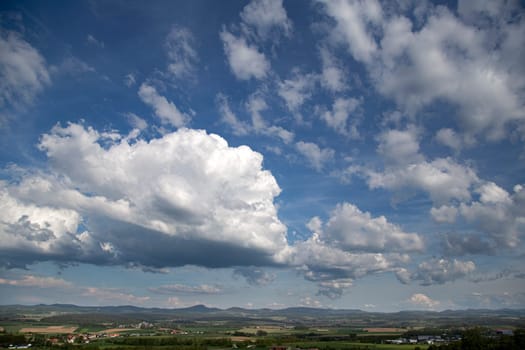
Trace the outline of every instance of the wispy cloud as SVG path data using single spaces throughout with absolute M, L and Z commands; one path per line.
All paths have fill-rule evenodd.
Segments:
M 176 105 L 172 102 L 167 100 L 168 99 L 157 92 L 156 88 L 144 82 L 140 87 L 138 94 L 142 101 L 153 108 L 155 115 L 160 119 L 161 123 L 178 127 L 183 127 L 190 121 L 191 117 L 188 115 L 180 111 Z
M 222 290 L 219 286 L 205 284 L 197 285 L 173 284 L 169 285 L 164 285 L 157 287 L 152 287 L 147 289 L 153 293 L 173 295 L 174 294 L 218 294 L 222 292 Z
M 0 64 L 0 107 L 5 111 L 0 114 L 0 126 L 5 122 L 8 115 L 4 114 L 6 109 L 16 110 L 24 108 L 32 103 L 35 97 L 51 84 L 51 78 L 47 62 L 40 52 L 28 42 L 24 38 L 21 34 L 17 32 L 0 29 Z
M 26 275 L 19 279 L 8 279 L 0 278 L 0 284 L 22 287 L 50 288 L 68 288 L 74 285 L 70 282 L 60 278 L 49 277 L 45 277 L 32 275 Z

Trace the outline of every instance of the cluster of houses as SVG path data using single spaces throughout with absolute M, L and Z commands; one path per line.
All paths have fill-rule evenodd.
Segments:
M 391 344 L 428 344 L 426 345 L 440 344 L 452 342 L 461 340 L 461 336 L 453 336 L 445 338 L 441 336 L 429 335 L 419 335 L 409 338 L 402 338 L 387 340 L 384 342 Z
M 29 344 L 17 345 L 11 345 L 7 348 L 10 349 L 29 349 L 33 346 L 32 345 L 30 342 Z
M 62 336 L 56 336 L 46 339 L 52 344 L 56 344 L 67 343 L 71 344 L 78 343 L 83 343 L 88 344 L 92 341 L 99 339 L 119 337 L 123 335 L 121 332 L 126 331 L 125 335 L 131 337 L 152 335 L 152 333 L 134 333 L 129 331 L 133 329 L 141 329 L 141 330 L 154 328 L 154 324 L 144 321 L 137 324 L 129 325 L 120 325 L 112 332 L 104 332 L 76 334 L 70 334 Z M 160 328 L 159 331 L 174 335 L 187 335 L 189 332 L 180 329 Z M 202 331 L 197 333 L 203 333 Z
M 64 343 L 72 344 L 77 343 L 85 343 L 87 344 L 94 340 L 98 339 L 107 338 L 113 338 L 121 335 L 118 333 L 94 333 L 96 334 L 88 333 L 82 334 L 69 334 L 63 337 L 51 337 L 46 340 L 54 345 Z

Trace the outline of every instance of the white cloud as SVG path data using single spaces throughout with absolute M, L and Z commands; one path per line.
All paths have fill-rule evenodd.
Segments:
M 294 250 L 291 256 L 293 265 L 304 267 L 304 273 L 306 278 L 313 281 L 328 281 L 340 278 L 360 278 L 372 273 L 394 271 L 398 264 L 406 260 L 405 257 L 395 254 L 369 253 L 355 253 L 346 251 L 330 245 L 330 242 L 323 242 L 315 235 L 306 241 L 298 242 L 293 246 Z
M 263 111 L 269 108 L 264 98 L 258 94 L 252 94 L 249 99 L 246 103 L 246 109 L 250 112 L 252 121 L 253 128 L 258 132 L 263 132 L 267 127 L 266 122 L 261 114 L 262 110 Z
M 2 252 L 0 259 L 0 265 L 6 267 L 22 267 L 29 263 L 40 260 L 54 260 L 60 262 L 68 262 L 72 259 L 78 262 L 89 260 L 94 261 L 107 261 L 107 255 L 94 240 L 90 232 L 80 229 L 82 219 L 79 213 L 73 209 L 58 208 L 54 205 L 36 205 L 32 203 L 26 203 L 10 194 L 6 183 L 0 183 L 0 252 Z M 45 181 L 31 180 L 33 186 L 46 187 Z
M 399 281 L 403 284 L 409 284 L 411 280 L 411 274 L 406 268 L 400 267 L 396 269 L 395 268 L 394 273 L 395 275 L 398 280 Z
M 415 293 L 410 297 L 408 301 L 412 304 L 419 307 L 423 306 L 424 307 L 429 309 L 433 309 L 441 304 L 440 303 L 440 302 L 432 299 L 426 295 L 421 293 Z
M 51 83 L 50 75 L 44 57 L 19 34 L 14 32 L 0 30 L 0 73 L 0 107 L 3 109 L 14 108 L 14 109 L 23 108 L 32 103 L 35 97 L 47 86 Z
M 268 105 L 262 95 L 258 93 L 253 93 L 245 104 L 245 106 L 251 117 L 251 123 L 246 121 L 240 120 L 231 109 L 227 97 L 220 92 L 216 97 L 216 103 L 221 115 L 221 121 L 230 127 L 232 132 L 234 135 L 243 136 L 250 134 L 263 135 L 277 138 L 286 144 L 291 143 L 295 137 L 294 133 L 280 126 L 275 125 L 271 125 L 267 122 L 262 114 L 262 112 L 268 109 Z M 278 150 L 274 146 L 266 149 Z
M 78 77 L 84 74 L 91 73 L 96 73 L 95 68 L 79 58 L 71 55 L 69 55 L 62 61 L 58 67 L 53 67 L 52 73 L 61 73 L 70 75 L 76 77 Z
M 103 264 L 108 262 L 158 268 L 191 264 L 214 267 L 218 266 L 267 265 L 278 263 L 287 249 L 286 228 L 279 220 L 273 200 L 281 191 L 271 173 L 262 169 L 263 156 L 244 146 L 232 148 L 221 137 L 201 131 L 183 129 L 149 141 L 137 140 L 132 143 L 119 134 L 100 133 L 93 129 L 76 124 L 70 124 L 66 127 L 55 126 L 49 134 L 43 135 L 39 147 L 48 157 L 51 173 L 26 175 L 18 184 L 4 185 L 0 225 L 2 261 L 7 264 L 17 262 L 13 257 L 18 256 L 20 262 L 40 260 L 79 261 Z M 111 244 L 111 250 L 101 248 L 109 246 L 105 243 Z
M 525 20 L 521 17 L 516 18 L 506 5 L 484 6 L 470 11 L 462 4 L 462 16 L 472 19 L 465 22 L 443 7 L 436 7 L 426 13 L 427 17 L 422 19 L 422 25 L 415 25 L 410 19 L 394 12 L 384 17 L 380 3 L 373 1 L 326 1 L 324 8 L 328 16 L 335 20 L 331 35 L 348 46 L 349 51 L 356 60 L 364 63 L 378 91 L 392 99 L 406 112 L 412 116 L 424 108 L 437 102 L 444 102 L 458 109 L 456 124 L 469 136 L 482 135 L 491 140 L 498 140 L 506 135 L 514 123 L 524 126 L 525 118 L 525 96 L 522 91 L 525 86 L 525 70 L 519 59 L 525 52 Z
M 222 121 L 229 126 L 230 126 L 234 135 L 242 136 L 247 135 L 250 131 L 251 127 L 246 123 L 238 119 L 231 109 L 229 105 L 228 98 L 223 94 L 219 93 L 216 97 L 216 102 L 218 106 Z
M 98 303 L 104 304 L 115 305 L 116 302 L 122 304 L 142 304 L 148 302 L 151 298 L 147 296 L 138 296 L 116 288 L 106 288 L 90 287 L 86 287 L 81 294 L 84 297 L 92 298 L 96 298 Z
M 462 203 L 459 207 L 459 212 L 464 219 L 479 230 L 498 247 L 509 248 L 517 248 L 525 231 L 525 191 L 521 185 L 514 186 L 514 193 L 510 194 L 492 182 L 488 182 L 479 187 L 477 191 L 480 195 L 480 201 L 474 201 L 470 203 Z
M 359 123 L 359 107 L 362 103 L 362 99 L 350 98 L 337 98 L 334 102 L 331 111 L 324 111 L 321 115 L 321 119 L 325 121 L 328 126 L 340 134 L 347 136 L 354 139 L 359 137 L 359 132 L 356 127 Z M 354 113 L 354 118 L 349 121 L 349 117 Z
M 376 1 L 351 1 L 338 0 L 336 1 L 323 1 L 327 14 L 335 19 L 336 26 L 332 34 L 339 40 L 343 41 L 348 45 L 348 49 L 354 58 L 359 61 L 366 62 L 371 61 L 378 48 L 378 46 L 370 29 L 372 27 L 378 26 L 382 19 L 382 12 L 380 4 Z
M 347 73 L 342 67 L 342 66 L 330 52 L 325 48 L 320 48 L 320 54 L 322 62 L 322 71 L 320 77 L 321 85 L 325 88 L 333 92 L 341 92 L 347 88 L 346 83 L 346 79 Z
M 421 281 L 422 286 L 423 285 L 442 284 L 462 278 L 472 273 L 476 270 L 476 265 L 471 261 L 463 261 L 455 259 L 451 260 L 443 259 L 431 259 L 433 260 L 423 262 L 419 264 L 417 272 L 413 274 L 412 279 Z
M 316 171 L 320 172 L 322 170 L 326 163 L 332 161 L 335 153 L 333 149 L 327 148 L 321 149 L 317 144 L 308 142 L 299 141 L 295 145 L 297 151 L 305 157 L 308 161 L 311 167 L 313 167 Z
M 504 133 L 504 125 L 511 120 L 521 119 L 525 117 L 520 109 L 523 105 L 512 85 L 512 78 L 501 64 L 489 61 L 484 46 L 483 33 L 464 25 L 448 12 L 442 11 L 429 19 L 426 26 L 420 32 L 412 32 L 408 19 L 399 19 L 388 24 L 385 29 L 386 34 L 383 40 L 384 46 L 395 40 L 395 50 L 385 50 L 383 53 L 385 61 L 393 65 L 378 79 L 378 87 L 380 91 L 394 99 L 412 113 L 439 99 L 444 99 L 459 107 L 462 122 L 471 133 L 487 132 L 489 138 L 500 138 Z M 399 36 L 406 38 L 403 43 L 399 43 Z M 414 73 L 409 75 L 401 74 L 408 71 Z M 405 59 L 407 54 L 409 59 Z
M 195 66 L 198 61 L 198 55 L 194 47 L 195 38 L 189 29 L 182 27 L 174 26 L 168 35 L 165 42 L 165 47 L 168 58 L 168 72 L 176 78 L 185 78 L 192 77 L 195 70 Z
M 322 228 L 323 224 L 322 220 L 317 216 L 313 217 L 312 217 L 308 223 L 307 222 L 306 226 L 312 233 L 319 234 L 322 232 Z
M 171 307 L 176 307 L 178 308 L 185 305 L 178 297 L 169 297 L 167 301 L 168 306 Z
M 268 127 L 268 129 L 261 131 L 262 130 L 257 131 L 263 134 L 280 138 L 285 144 L 288 144 L 292 142 L 295 136 L 296 135 L 292 132 L 282 127 L 273 125 L 273 126 Z
M 480 181 L 475 172 L 468 167 L 459 164 L 449 158 L 438 158 L 430 162 L 425 161 L 400 167 L 390 168 L 381 173 L 370 171 L 365 171 L 369 187 L 373 189 L 376 188 L 385 188 L 399 193 L 403 192 L 404 196 L 409 195 L 405 190 L 422 191 L 428 194 L 434 203 L 442 205 L 453 199 L 461 201 L 468 201 L 471 197 L 471 187 Z
M 287 130 L 279 126 L 273 125 L 268 125 L 261 112 L 268 109 L 268 105 L 262 96 L 256 93 L 252 94 L 246 104 L 247 109 L 251 115 L 252 125 L 252 130 L 257 134 L 259 134 L 276 137 L 280 138 L 284 143 L 288 144 L 292 142 L 295 136 L 294 133 Z
M 319 294 L 332 298 L 340 297 L 344 291 L 350 287 L 355 279 L 371 274 L 389 272 L 396 273 L 400 272 L 410 259 L 405 253 L 422 251 L 424 246 L 421 237 L 413 233 L 405 233 L 397 226 L 388 222 L 384 217 L 373 218 L 370 214 L 359 210 L 356 206 L 348 203 L 341 203 L 333 210 L 327 223 L 323 224 L 319 217 L 313 217 L 306 226 L 314 233 L 308 240 L 295 242 L 290 248 L 287 257 L 289 265 L 296 266 L 306 279 L 317 283 L 319 288 Z
M 465 304 L 473 308 L 499 308 L 503 307 L 508 308 L 520 308 L 525 302 L 525 293 L 521 292 L 508 292 L 506 291 L 504 292 L 495 293 L 489 292 L 480 293 L 476 292 L 468 295 L 465 301 Z
M 404 232 L 399 226 L 389 223 L 384 216 L 373 218 L 370 213 L 361 211 L 355 205 L 348 203 L 343 203 L 336 206 L 331 215 L 323 230 L 322 239 L 333 245 L 348 251 L 388 252 L 400 252 L 421 251 L 424 246 L 422 238 L 417 234 Z
M 394 130 L 394 129 L 385 131 L 378 135 L 379 144 L 377 150 L 385 159 L 387 163 L 398 165 L 406 164 L 417 163 L 423 160 L 423 156 L 419 152 L 419 137 L 418 130 L 414 127 L 410 127 L 405 130 Z
M 271 33 L 276 30 L 283 33 L 286 36 L 290 36 L 292 29 L 292 22 L 287 16 L 282 0 L 252 0 L 249 4 L 244 7 L 240 15 L 243 22 L 255 28 L 257 33 L 260 38 L 265 39 L 269 38 Z
M 458 212 L 458 209 L 453 206 L 443 205 L 438 208 L 432 207 L 430 213 L 431 215 L 434 220 L 439 223 L 455 223 Z
M 163 96 L 161 96 L 153 86 L 143 83 L 140 87 L 138 94 L 142 101 L 153 108 L 155 115 L 160 119 L 162 124 L 168 124 L 177 127 L 183 127 L 189 122 L 190 116 L 180 111 L 174 103 L 168 100 Z
M 39 276 L 30 275 L 26 275 L 18 279 L 8 279 L 0 278 L 0 284 L 19 287 L 40 288 L 62 290 L 67 289 L 68 292 L 80 295 L 84 298 L 93 298 L 97 303 L 113 305 L 117 302 L 120 304 L 142 304 L 149 301 L 151 297 L 145 296 L 137 296 L 117 288 L 104 288 L 94 287 L 76 286 L 70 282 L 60 278 Z
M 283 151 L 281 147 L 277 146 L 270 146 L 266 145 L 265 147 L 264 145 L 265 150 L 276 155 L 282 155 Z
M 319 289 L 317 295 L 322 295 L 327 297 L 331 299 L 337 299 L 341 297 L 345 290 L 348 290 L 353 284 L 353 280 L 348 278 L 344 279 L 338 279 L 327 281 L 323 281 L 319 283 Z
M 493 182 L 487 182 L 480 186 L 476 191 L 476 192 L 480 194 L 480 202 L 484 204 L 501 204 L 510 203 L 511 199 L 508 192 L 497 185 Z
M 130 87 L 136 84 L 136 79 L 134 74 L 132 73 L 130 73 L 125 76 L 123 81 L 126 86 L 129 87 Z
M 377 77 L 377 86 L 382 93 L 391 97 L 411 114 L 438 100 L 444 100 L 459 108 L 459 125 L 470 134 L 484 134 L 491 139 L 498 139 L 505 135 L 506 124 L 514 120 L 521 120 L 525 118 L 523 98 L 518 86 L 524 86 L 525 82 L 522 74 L 514 74 L 501 57 L 502 51 L 495 56 L 487 50 L 487 32 L 464 24 L 447 11 L 442 9 L 427 20 L 426 25 L 418 32 L 412 32 L 410 21 L 405 18 L 396 19 L 385 25 L 385 35 L 381 41 L 384 48 L 382 60 L 385 67 Z
M 312 297 L 304 297 L 300 299 L 300 306 L 316 308 L 320 308 L 322 307 L 322 303 L 319 300 L 311 298 Z
M 152 287 L 147 289 L 150 291 L 159 294 L 166 294 L 170 295 L 173 294 L 217 294 L 222 292 L 222 290 L 219 286 L 205 284 L 197 285 L 193 286 L 181 284 L 173 284 L 169 285 L 164 285 L 157 287 Z
M 323 241 L 319 234 L 313 234 L 311 238 L 305 241 L 297 242 L 291 247 L 291 251 L 288 254 L 289 264 L 293 266 L 297 266 L 300 273 L 302 273 L 307 280 L 317 283 L 322 294 L 331 285 L 336 286 L 338 282 L 345 282 L 340 284 L 340 292 L 349 287 L 352 280 L 376 273 L 394 272 L 398 270 L 401 264 L 406 264 L 408 261 L 408 256 L 395 253 L 375 253 L 347 251 L 337 245 L 337 242 Z M 331 294 L 331 296 L 336 296 L 336 294 Z
M 525 226 L 525 197 L 523 189 L 520 185 L 515 186 L 513 193 L 509 193 L 505 190 L 492 182 L 483 182 L 473 192 L 480 196 L 478 200 L 465 201 L 457 205 L 444 205 L 438 208 L 431 208 L 431 214 L 435 221 L 451 223 L 455 222 L 458 217 L 463 219 L 470 227 L 470 233 L 448 233 L 443 238 L 442 244 L 446 254 L 458 256 L 468 254 L 486 254 L 491 255 L 502 250 L 517 249 L 522 239 Z
M 135 128 L 139 130 L 143 130 L 147 128 L 148 126 L 147 122 L 142 118 L 133 113 L 126 113 L 126 116 L 130 124 Z
M 285 102 L 288 109 L 292 112 L 297 112 L 307 99 L 311 98 L 311 92 L 314 87 L 316 76 L 312 74 L 304 74 L 296 73 L 295 76 L 290 79 L 278 82 L 278 94 Z
M 263 53 L 259 52 L 255 46 L 249 45 L 244 37 L 236 37 L 228 31 L 224 30 L 219 34 L 223 42 L 225 54 L 226 54 L 231 71 L 239 80 L 248 80 L 252 78 L 259 79 L 265 78 L 270 69 L 270 64 Z
M 270 273 L 266 272 L 260 268 L 252 267 L 239 267 L 234 270 L 233 274 L 234 278 L 241 277 L 245 278 L 248 284 L 256 286 L 262 286 L 266 285 L 270 283 L 275 279 L 275 275 Z
M 463 141 L 457 133 L 453 130 L 449 128 L 443 128 L 445 129 L 440 129 L 436 134 L 436 140 L 443 145 L 444 145 L 456 151 L 459 151 L 463 146 Z
M 449 256 L 461 256 L 469 254 L 486 255 L 493 255 L 496 251 L 496 246 L 495 242 L 475 232 L 473 233 L 447 233 L 442 240 L 442 246 L 445 254 Z
M 36 276 L 32 275 L 26 275 L 19 279 L 6 279 L 0 278 L 0 284 L 23 287 L 51 288 L 68 288 L 72 286 L 72 283 L 59 278 L 49 277 Z
M 92 34 L 88 34 L 86 39 L 87 43 L 93 46 L 101 48 L 104 48 L 105 46 L 104 42 L 96 39 Z
M 519 10 L 519 4 L 515 1 L 489 2 L 474 2 L 462 0 L 459 0 L 457 6 L 457 10 L 460 16 L 469 23 L 483 24 L 485 26 L 489 26 L 495 21 L 502 20 L 502 21 L 514 11 Z

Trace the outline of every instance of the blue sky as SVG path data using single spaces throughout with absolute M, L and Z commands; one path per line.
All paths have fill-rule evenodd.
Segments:
M 220 307 L 267 307 L 308 306 L 390 311 L 405 309 L 525 308 L 524 234 L 525 230 L 525 23 L 523 6 L 518 2 L 334 1 L 231 1 L 145 2 L 92 0 L 72 2 L 3 1 L 0 6 L 0 292 L 1 304 L 70 303 L 85 305 L 135 305 L 147 307 L 183 307 L 199 303 Z

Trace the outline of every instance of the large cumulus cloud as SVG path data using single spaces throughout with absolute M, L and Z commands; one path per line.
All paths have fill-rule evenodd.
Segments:
M 287 247 L 285 226 L 279 221 L 273 200 L 281 191 L 271 173 L 262 169 L 262 155 L 244 146 L 232 148 L 220 137 L 203 131 L 183 129 L 149 141 L 127 137 L 116 132 L 100 132 L 79 124 L 69 124 L 65 127 L 57 125 L 47 134 L 43 135 L 38 146 L 48 156 L 49 170 L 25 174 L 14 183 L 2 183 L 3 205 L 13 213 L 2 210 L 2 235 L 11 239 L 3 239 L 0 248 L 4 257 L 12 257 L 11 261 L 28 262 L 58 258 L 66 260 L 99 263 L 112 263 L 159 267 L 195 264 L 206 266 L 267 265 L 276 264 Z

